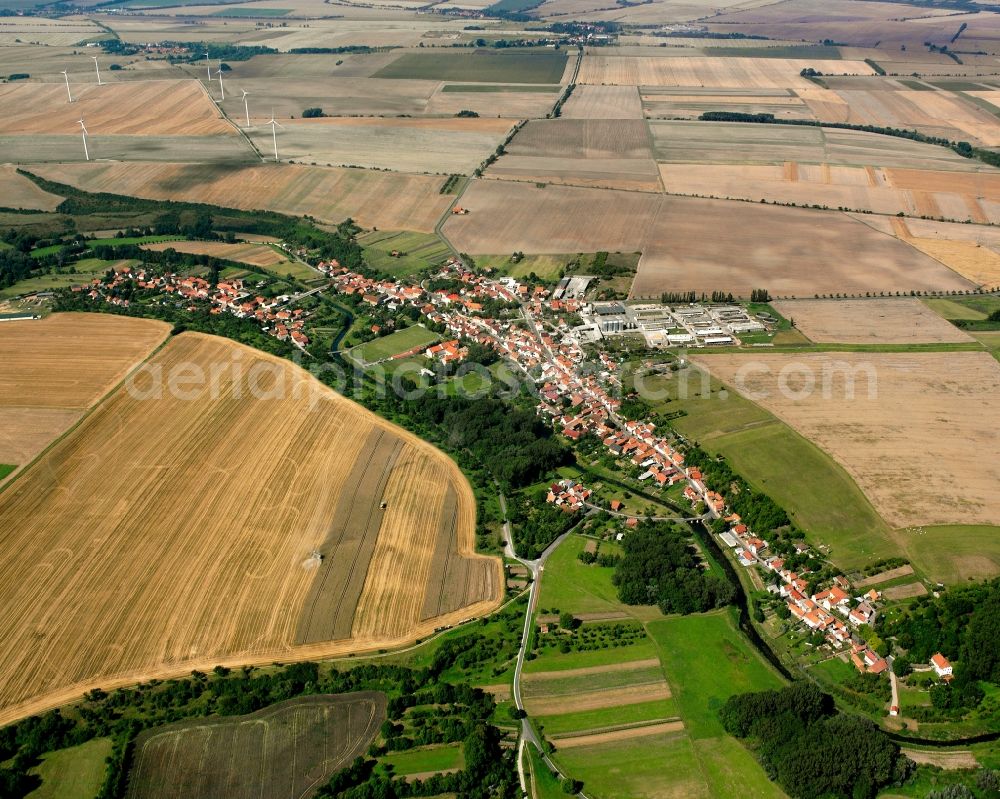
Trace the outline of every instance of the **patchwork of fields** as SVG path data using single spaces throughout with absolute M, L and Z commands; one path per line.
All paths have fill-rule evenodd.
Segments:
M 172 339 L 131 385 L 114 393 L 0 495 L 0 527 L 17 532 L 0 560 L 11 645 L 0 658 L 0 721 L 64 702 L 95 686 L 109 687 L 216 665 L 335 654 L 400 643 L 497 606 L 502 593 L 499 561 L 473 554 L 474 498 L 454 463 L 427 444 L 349 403 L 291 364 L 221 339 L 188 333 Z M 191 389 L 191 374 L 204 376 L 200 388 Z M 142 422 L 155 416 L 155 431 Z M 182 388 L 172 381 L 186 374 Z
M 731 694 L 780 686 L 780 680 L 755 654 L 724 612 L 682 617 L 664 617 L 654 608 L 621 605 L 611 582 L 612 568 L 583 565 L 577 558 L 588 539 L 572 535 L 547 559 L 538 606 L 572 613 L 578 617 L 611 616 L 622 620 L 585 621 L 580 629 L 596 635 L 602 630 L 641 630 L 638 639 L 620 640 L 612 647 L 563 652 L 543 634 L 540 655 L 527 663 L 522 685 L 525 707 L 554 748 L 553 761 L 568 773 L 584 781 L 587 794 L 604 799 L 622 796 L 732 796 L 739 789 L 761 797 L 782 797 L 750 753 L 722 730 L 715 709 Z

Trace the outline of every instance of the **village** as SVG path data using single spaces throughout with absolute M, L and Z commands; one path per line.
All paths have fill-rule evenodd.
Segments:
M 288 341 L 303 351 L 310 341 L 304 329 L 308 313 L 302 309 L 291 307 L 292 297 L 285 295 L 269 298 L 253 293 L 241 279 L 221 280 L 213 287 L 209 281 L 197 276 L 182 276 L 170 271 L 156 273 L 145 267 L 126 266 L 112 271 L 107 279 L 94 278 L 88 286 L 77 286 L 71 290 L 76 293 L 85 293 L 89 299 L 124 308 L 130 307 L 133 289 L 178 298 L 177 302 L 191 312 L 198 310 L 197 302 L 208 302 L 213 315 L 227 313 L 239 318 L 252 319 L 260 325 L 261 330 L 281 341 Z
M 771 578 L 767 590 L 784 600 L 788 618 L 806 632 L 820 634 L 834 653 L 847 653 L 858 673 L 891 674 L 891 664 L 869 647 L 859 629 L 874 622 L 882 596 L 874 589 L 854 597 L 848 579 L 840 575 L 809 595 L 808 571 L 793 571 L 734 513 L 728 511 L 724 497 L 708 487 L 699 468 L 685 466 L 685 458 L 672 439 L 658 434 L 652 422 L 622 418 L 616 390 L 621 388 L 620 361 L 598 348 L 595 362 L 587 360 L 579 333 L 565 316 L 594 310 L 580 299 L 539 286 L 532 287 L 513 278 L 473 273 L 458 259 L 450 259 L 427 280 L 451 285 L 439 289 L 356 273 L 333 261 L 321 261 L 316 268 L 330 279 L 329 288 L 339 294 L 358 297 L 367 307 L 395 310 L 405 306 L 417 308 L 422 318 L 444 328 L 454 338 L 391 356 L 396 360 L 417 355 L 445 364 L 462 363 L 472 342 L 491 349 L 522 372 L 537 389 L 536 412 L 571 442 L 593 435 L 615 460 L 638 468 L 637 480 L 662 491 L 684 482 L 683 497 L 691 503 L 692 512 L 710 520 L 723 518 L 730 528 L 717 536 L 739 565 Z M 303 349 L 310 341 L 305 329 L 309 313 L 291 307 L 293 297 L 264 298 L 251 291 L 240 279 L 221 281 L 213 288 L 206 279 L 126 267 L 75 291 L 86 291 L 89 298 L 128 307 L 128 286 L 177 298 L 193 311 L 198 301 L 210 303 L 212 313 L 254 319 L 266 333 Z M 625 529 L 637 527 L 638 518 L 619 513 L 622 504 L 613 501 L 600 509 L 591 490 L 573 479 L 550 485 L 545 500 L 569 512 L 603 509 L 622 516 Z M 679 309 L 670 319 L 683 319 L 690 330 L 681 335 L 710 337 L 718 331 L 703 325 L 728 322 L 727 336 L 745 324 L 756 330 L 760 323 L 722 305 L 702 318 Z M 643 320 L 643 335 L 663 336 L 663 308 L 651 306 L 632 310 L 634 318 Z M 949 680 L 951 665 L 939 652 L 930 665 L 940 678 Z M 520 311 L 500 318 L 486 314 L 487 307 Z M 623 332 L 614 325 L 603 334 Z M 798 554 L 811 552 L 802 543 Z M 893 704 L 889 715 L 899 712 Z

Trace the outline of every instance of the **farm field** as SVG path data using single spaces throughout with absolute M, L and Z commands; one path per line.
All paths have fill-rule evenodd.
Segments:
M 350 403 L 289 363 L 222 339 L 188 333 L 174 337 L 127 390 L 118 390 L 0 494 L 0 526 L 18 532 L 0 561 L 10 642 L 31 638 L 32 646 L 12 644 L 0 658 L 0 722 L 70 700 L 93 686 L 110 687 L 217 665 L 308 658 L 390 646 L 497 607 L 502 592 L 499 561 L 473 554 L 475 504 L 470 488 L 452 461 L 425 443 Z M 169 380 L 182 366 L 186 375 L 212 372 L 212 383 L 171 392 Z M 253 448 L 255 458 L 239 456 L 240 446 Z M 156 435 L 141 420 L 156 416 Z
M 919 300 L 914 298 L 901 299 L 824 301 L 810 300 L 778 301 L 773 306 L 785 318 L 794 319 L 796 328 L 814 342 L 821 343 L 867 344 L 890 343 L 942 343 L 969 342 L 973 340 L 968 334 L 938 316 Z
M 566 119 L 643 119 L 643 111 L 638 92 L 636 88 L 624 86 L 602 86 L 578 85 L 562 109 L 562 117 Z
M 69 47 L 90 39 L 100 38 L 107 35 L 105 31 L 88 20 L 76 19 L 49 19 L 42 17 L 29 17 L 25 18 L 9 17 L 0 20 L 0 46 L 5 47 L 33 44 L 56 47 Z
M 87 138 L 88 152 L 84 151 L 78 126 L 74 135 L 24 134 L 0 135 L 0 148 L 11 162 L 22 164 L 34 164 L 52 162 L 85 162 L 88 153 L 91 161 L 130 161 L 169 162 L 184 160 L 192 164 L 206 164 L 210 169 L 215 166 L 259 163 L 259 158 L 243 138 L 235 135 L 194 136 L 190 135 L 93 135 L 92 128 Z
M 807 88 L 814 85 L 799 74 L 804 68 L 813 68 L 826 74 L 847 74 L 872 75 L 872 69 L 862 61 L 852 61 L 812 59 L 808 60 L 767 58 L 739 58 L 622 56 L 587 54 L 580 69 L 578 83 L 595 85 L 660 86 L 755 89 Z
M 644 635 L 623 646 L 585 651 L 559 652 L 559 634 L 543 633 L 537 659 L 527 662 L 522 687 L 526 708 L 555 747 L 554 761 L 571 776 L 584 781 L 587 794 L 602 799 L 667 796 L 729 797 L 739 784 L 753 796 L 782 797 L 747 750 L 723 733 L 715 715 L 718 704 L 732 693 L 778 686 L 779 681 L 750 648 L 725 612 L 685 617 L 665 617 L 655 608 L 622 605 L 610 580 L 614 568 L 583 564 L 577 557 L 589 539 L 572 534 L 550 555 L 543 574 L 538 605 L 542 613 L 570 612 L 583 621 L 582 631 L 608 629 L 614 625 L 641 626 Z M 702 676 L 689 682 L 688 675 L 694 669 Z M 684 703 L 678 700 L 678 692 L 686 692 Z M 615 546 L 604 541 L 600 548 Z
M 339 223 L 350 216 L 361 226 L 430 233 L 453 198 L 439 193 L 443 178 L 335 168 L 316 168 L 299 165 L 265 164 L 254 166 L 221 165 L 216 167 L 178 163 L 92 163 L 33 166 L 32 171 L 48 179 L 73 185 L 88 191 L 106 191 L 158 199 L 202 202 L 253 210 L 261 207 L 294 215 L 311 215 L 322 221 Z
M 561 82 L 567 59 L 565 51 L 525 52 L 510 52 L 482 49 L 471 52 L 446 52 L 440 53 L 408 52 L 373 74 L 376 78 L 457 81 L 480 83 L 543 84 L 556 84 Z
M 0 463 L 25 466 L 53 440 L 67 429 L 149 355 L 169 334 L 169 325 L 154 320 L 132 319 L 96 314 L 56 314 L 42 320 L 0 323 L 0 351 L 5 352 L 1 370 L 4 378 L 0 385 Z
M 982 427 L 981 420 L 994 414 L 997 389 L 1000 384 L 1000 363 L 985 352 L 939 352 L 894 354 L 869 352 L 825 354 L 701 356 L 695 359 L 717 377 L 753 399 L 831 455 L 851 474 L 882 517 L 895 528 L 952 524 L 957 517 L 969 524 L 993 524 L 998 517 L 996 479 L 1000 472 L 992 430 Z M 961 572 L 961 556 L 944 553 L 927 567 L 931 576 L 954 570 Z M 778 391 L 778 380 L 784 368 L 788 391 Z M 801 396 L 808 379 L 816 380 L 816 389 Z M 902 535 L 897 540 L 905 551 L 909 540 Z M 849 373 L 855 380 L 852 394 Z M 995 558 L 992 550 L 982 554 Z
M 774 296 L 811 296 L 821 293 L 863 293 L 867 291 L 968 290 L 974 285 L 927 256 L 841 213 L 799 209 L 766 207 L 754 204 L 573 187 L 527 185 L 504 181 L 474 181 L 462 197 L 462 206 L 471 213 L 446 220 L 443 232 L 458 250 L 476 255 L 518 251 L 548 254 L 603 251 L 644 252 L 630 293 L 633 298 L 659 296 L 663 291 L 727 291 L 746 297 L 754 287 L 767 286 Z M 807 247 L 811 256 L 802 263 L 802 247 Z M 786 263 L 797 264 L 795 269 L 778 268 Z
M 373 269 L 396 276 L 409 275 L 443 262 L 451 255 L 451 251 L 437 235 L 380 230 L 360 235 L 357 239 L 364 249 L 366 263 Z M 394 257 L 393 252 L 399 253 Z
M 450 744 L 439 746 L 433 746 L 405 751 L 395 752 L 379 758 L 381 763 L 391 766 L 394 774 L 399 775 L 412 775 L 413 779 L 420 775 L 426 775 L 456 771 L 464 768 L 464 759 L 461 747 L 455 744 Z
M 958 191 L 949 187 L 946 173 L 957 172 L 982 173 L 989 176 L 965 188 L 970 193 L 998 179 L 1000 172 L 980 162 L 962 157 L 945 147 L 860 131 L 793 125 L 718 122 L 712 123 L 682 120 L 654 120 L 649 123 L 654 140 L 655 156 L 658 161 L 674 164 L 784 164 L 788 162 L 849 167 L 866 167 L 920 170 L 915 175 L 925 177 L 925 170 L 934 170 L 939 185 L 908 186 L 916 177 L 898 184 L 890 179 L 871 184 L 865 179 L 854 181 L 863 185 L 884 185 L 933 191 Z M 831 182 L 828 175 L 813 182 Z M 965 181 L 976 178 L 960 178 Z
M 716 716 L 717 707 L 732 693 L 780 686 L 780 681 L 740 637 L 726 612 L 684 617 L 670 617 L 649 622 L 646 627 L 657 648 L 671 691 L 670 708 L 675 708 L 680 720 L 646 724 L 604 733 L 557 738 L 555 761 L 576 778 L 583 780 L 588 794 L 603 798 L 667 796 L 729 797 L 739 793 L 763 797 L 783 797 L 781 791 L 769 781 L 750 753 L 722 731 Z M 614 709 L 610 714 L 620 714 L 622 709 Z
M 376 116 L 421 115 L 427 113 L 428 102 L 441 85 L 439 81 L 415 80 L 395 80 L 353 77 L 306 77 L 298 80 L 286 77 L 249 78 L 239 81 L 240 88 L 248 91 L 251 122 L 254 126 L 262 126 L 269 119 L 272 111 L 281 124 L 294 117 L 299 119 L 304 108 L 319 107 L 343 117 L 360 116 Z M 232 119 L 238 122 L 244 120 L 245 108 L 240 94 L 228 95 L 223 107 Z
M 27 799 L 93 799 L 98 793 L 105 779 L 106 758 L 110 756 L 112 749 L 111 738 L 95 738 L 82 744 L 42 755 L 40 764 L 32 769 L 31 773 L 38 775 L 42 781 L 42 785 L 28 795 Z
M 282 158 L 324 163 L 330 166 L 353 166 L 409 172 L 470 174 L 501 142 L 511 127 L 511 122 L 497 119 L 405 119 L 321 118 L 285 122 L 279 137 L 279 152 Z M 261 152 L 272 151 L 273 142 L 270 128 L 262 125 L 254 128 L 249 135 Z
M 170 241 L 142 245 L 143 250 L 162 251 L 172 249 L 181 252 L 205 255 L 269 269 L 284 273 L 293 265 L 287 256 L 265 243 L 246 242 L 242 243 L 230 243 L 210 241 Z M 306 270 L 310 277 L 315 277 L 316 273 Z
M 386 695 L 370 691 L 338 695 L 314 695 L 285 701 L 249 715 L 185 721 L 148 730 L 138 736 L 126 799 L 163 799 L 176 796 L 201 797 L 225 796 L 237 799 L 265 796 L 305 799 L 313 795 L 322 784 L 366 749 L 386 715 Z
M 792 94 L 786 89 L 760 90 L 719 89 L 715 90 L 642 87 L 641 91 L 642 106 L 647 117 L 674 119 L 691 117 L 695 119 L 705 112 L 714 111 L 730 111 L 744 113 L 770 113 L 777 119 L 811 119 L 815 117 L 803 99 Z
M 500 117 L 510 120 L 517 120 L 544 117 L 551 112 L 553 105 L 561 95 L 562 86 L 535 84 L 499 84 L 496 90 L 487 91 L 474 84 L 444 83 L 428 98 L 424 111 L 427 115 L 442 115 L 453 116 L 463 110 L 474 111 L 482 117 Z
M 2 197 L 0 204 L 5 207 L 32 210 L 52 211 L 62 202 L 62 198 L 44 191 L 33 182 L 25 177 L 17 174 L 15 166 L 3 165 L 0 169 L 0 190 Z
M 754 287 L 767 286 L 774 297 L 809 297 L 820 294 L 924 290 L 969 290 L 972 284 L 939 263 L 839 212 L 767 207 L 758 204 L 687 198 L 666 197 L 647 233 L 644 249 L 630 297 L 658 297 L 663 291 L 710 291 L 722 289 L 747 298 Z M 809 258 L 802 260 L 803 247 L 808 248 Z
M 57 84 L 0 84 L 0 101 L 6 112 L 0 122 L 0 135 L 21 134 L 80 134 L 78 120 L 84 119 L 89 132 L 95 136 L 123 135 L 196 136 L 236 136 L 235 130 L 216 110 L 201 84 L 192 80 L 180 81 L 137 81 L 79 85 L 75 87 L 73 104 L 68 104 L 65 86 Z
M 652 191 L 660 191 L 658 170 L 652 159 L 651 141 L 645 122 L 641 120 L 584 120 L 555 119 L 532 121 L 522 128 L 507 148 L 507 153 L 489 169 L 488 176 L 513 179 Z

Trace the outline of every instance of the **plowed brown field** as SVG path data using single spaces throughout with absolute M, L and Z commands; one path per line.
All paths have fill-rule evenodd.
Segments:
M 497 607 L 503 590 L 500 561 L 474 555 L 474 496 L 457 467 L 433 447 L 356 406 L 290 363 L 219 338 L 186 333 L 176 337 L 136 375 L 51 448 L 0 495 L 0 529 L 5 533 L 0 559 L 0 603 L 5 609 L 5 645 L 0 652 L 0 724 L 67 701 L 94 686 L 106 688 L 215 666 L 329 656 L 396 645 Z M 323 554 L 321 563 L 309 556 L 315 549 Z M 192 374 L 203 380 L 192 388 Z

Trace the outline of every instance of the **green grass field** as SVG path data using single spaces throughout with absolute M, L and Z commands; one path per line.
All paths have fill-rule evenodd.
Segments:
M 672 698 L 637 703 L 611 708 L 562 714 L 553 716 L 545 716 L 540 719 L 546 734 L 552 735 L 636 722 L 672 718 L 678 716 L 676 704 Z
M 970 579 L 981 579 L 995 576 L 1000 570 L 1000 526 L 978 525 L 950 525 L 918 528 L 906 528 L 897 532 L 897 536 L 907 556 L 917 570 L 924 573 L 929 579 L 948 584 L 954 584 Z
M 378 758 L 381 763 L 391 765 L 395 774 L 399 775 L 440 772 L 452 769 L 460 769 L 464 767 L 464 758 L 460 744 L 455 743 L 441 746 L 434 746 L 398 752 L 393 752 Z
M 363 248 L 366 263 L 372 268 L 395 277 L 408 276 L 444 262 L 451 255 L 451 251 L 437 235 L 412 232 L 386 231 L 375 231 L 358 237 L 358 241 Z M 398 258 L 390 255 L 395 250 L 402 254 Z
M 535 745 L 528 744 L 525 748 L 525 755 L 531 775 L 534 790 L 532 799 L 565 799 L 566 794 L 562 792 L 560 782 L 544 763 Z
M 419 346 L 429 346 L 441 339 L 438 335 L 419 325 L 414 325 L 359 346 L 355 351 L 367 363 L 372 363 L 405 352 Z
M 750 644 L 736 628 L 730 611 L 724 610 L 706 614 L 667 618 L 649 623 L 647 629 L 659 648 L 659 654 L 681 715 L 690 734 L 694 739 L 724 736 L 724 732 L 717 714 L 724 701 L 733 694 L 780 687 L 783 681 L 752 648 Z
M 583 564 L 578 558 L 589 540 L 583 536 L 573 534 L 569 537 L 547 558 L 538 607 L 552 610 L 557 609 L 561 612 L 568 611 L 574 614 L 617 611 L 630 612 L 630 608 L 619 602 L 616 589 L 611 581 L 614 568 Z
M 4 464 L 0 463 L 0 480 L 2 480 L 14 471 L 17 467 L 16 465 Z
M 42 762 L 29 771 L 41 777 L 42 785 L 28 795 L 28 799 L 94 799 L 100 789 L 105 777 L 105 760 L 111 753 L 112 743 L 110 738 L 97 738 L 77 746 L 41 755 Z
M 524 668 L 525 674 L 566 670 L 596 666 L 602 666 L 630 661 L 645 660 L 658 657 L 657 647 L 653 641 L 647 638 L 625 647 L 592 650 L 562 654 L 546 654 L 543 658 L 527 661 Z
M 566 65 L 566 51 L 513 52 L 485 49 L 478 49 L 473 51 L 416 52 L 404 54 L 374 74 L 375 78 L 417 79 L 451 81 L 467 81 L 473 83 L 503 83 L 556 84 L 560 82 Z
M 527 255 L 517 263 L 512 263 L 508 255 L 477 255 L 474 260 L 477 266 L 482 268 L 489 267 L 515 278 L 523 278 L 533 273 L 544 280 L 558 281 L 560 272 L 577 256 L 571 254 L 559 255 Z

